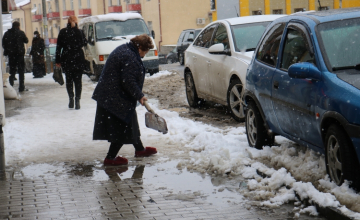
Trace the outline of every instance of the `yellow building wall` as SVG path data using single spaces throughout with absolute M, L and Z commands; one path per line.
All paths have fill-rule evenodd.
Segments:
M 183 0 L 179 1 L 169 0 L 161 0 L 161 13 L 162 37 L 162 41 L 161 45 L 176 44 L 179 36 L 182 30 L 186 29 L 195 28 L 204 28 L 210 21 L 209 15 L 210 11 L 210 6 L 209 1 L 199 0 Z M 196 22 L 197 18 L 205 18 L 205 24 L 199 26 Z M 143 13 L 148 10 L 144 8 Z M 143 0 L 141 1 L 147 1 Z
M 264 0 L 252 0 L 250 1 L 249 2 L 249 15 L 253 15 L 255 11 L 256 12 L 261 12 L 263 15 L 265 12 L 265 4 Z
M 356 7 L 360 7 L 360 0 L 342 0 L 342 8 Z
M 249 4 L 249 0 L 240 0 L 240 16 L 248 16 L 250 15 Z

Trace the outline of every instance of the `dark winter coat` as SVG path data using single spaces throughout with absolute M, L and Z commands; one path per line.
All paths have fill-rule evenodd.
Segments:
M 25 53 L 25 49 L 24 44 L 28 43 L 28 39 L 23 31 L 20 30 L 16 28 L 12 28 L 5 32 L 5 33 L 2 40 L 2 44 L 4 49 L 4 55 L 7 56 L 19 56 L 19 55 L 23 56 Z
M 66 28 L 61 29 L 57 39 L 56 58 L 56 63 L 61 63 L 62 70 L 66 73 L 79 72 L 85 70 L 85 57 L 83 52 L 82 47 L 87 45 L 87 41 L 83 32 L 76 26 L 73 29 L 69 23 Z
M 137 101 L 141 99 L 144 95 L 142 92 L 145 76 L 145 69 L 139 53 L 137 47 L 130 42 L 116 48 L 109 56 L 104 67 L 94 92 L 92 98 L 96 100 L 98 105 L 107 110 L 126 123 L 130 123 L 130 122 L 135 111 Z
M 32 54 L 32 58 L 33 64 L 43 64 L 44 62 L 44 54 L 45 46 L 44 39 L 43 39 L 39 37 L 35 37 L 37 38 L 33 38 L 32 45 L 30 53 L 31 56 Z

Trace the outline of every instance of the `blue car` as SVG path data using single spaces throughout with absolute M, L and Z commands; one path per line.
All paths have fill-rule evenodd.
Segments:
M 360 8 L 346 9 L 299 13 L 277 19 L 268 26 L 258 45 L 247 72 L 246 81 L 247 86 L 243 96 L 246 118 L 246 129 L 248 142 L 250 146 L 260 149 L 264 146 L 272 146 L 275 135 L 281 135 L 299 144 L 325 154 L 327 172 L 332 180 L 339 186 L 346 180 L 350 181 L 353 188 L 360 190 L 360 62 Z

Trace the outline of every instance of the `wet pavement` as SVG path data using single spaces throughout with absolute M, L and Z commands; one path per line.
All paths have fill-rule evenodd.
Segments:
M 188 157 L 186 153 L 168 155 L 165 151 L 148 158 L 127 157 L 129 161 L 129 166 L 105 167 L 100 159 L 90 159 L 77 162 L 49 162 L 43 163 L 34 161 L 29 165 L 25 163 L 12 163 L 6 167 L 6 173 L 0 176 L 0 219 L 154 219 L 158 220 L 167 219 L 282 219 L 295 219 L 293 209 L 299 206 L 292 204 L 284 205 L 279 208 L 268 208 L 256 206 L 250 198 L 245 198 L 242 192 L 247 189 L 246 180 L 239 177 L 210 175 L 190 172 L 186 169 L 186 165 L 177 158 Z M 20 114 L 30 106 L 41 106 L 43 102 L 37 101 L 39 89 L 34 86 L 30 93 L 24 93 L 21 100 L 6 101 L 6 111 L 14 114 L 7 114 L 8 118 Z M 48 90 L 47 94 L 53 94 L 53 86 L 41 85 L 42 90 Z M 296 219 L 323 219 L 325 218 L 302 215 Z M 50 146 L 56 149 L 63 146 Z M 65 157 L 61 161 L 67 161 Z
M 238 179 L 219 177 L 213 177 L 176 169 L 178 161 L 169 161 L 154 165 L 148 165 L 146 161 L 152 158 L 146 158 L 137 161 L 138 165 L 132 166 L 105 167 L 98 161 L 86 164 L 36 164 L 7 171 L 7 180 L 0 182 L 0 194 L 2 199 L 0 203 L 0 219 L 7 219 L 293 219 L 292 211 L 293 206 L 284 206 L 278 209 L 262 209 L 249 205 L 246 200 L 238 191 L 247 185 Z M 309 219 L 305 215 L 299 219 Z

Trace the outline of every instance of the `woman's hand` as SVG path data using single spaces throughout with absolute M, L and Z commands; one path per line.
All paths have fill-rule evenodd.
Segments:
M 56 63 L 56 67 L 60 68 L 61 66 L 61 64 L 60 63 Z
M 144 102 L 147 101 L 147 98 L 144 96 L 139 100 L 140 104 L 144 106 Z

